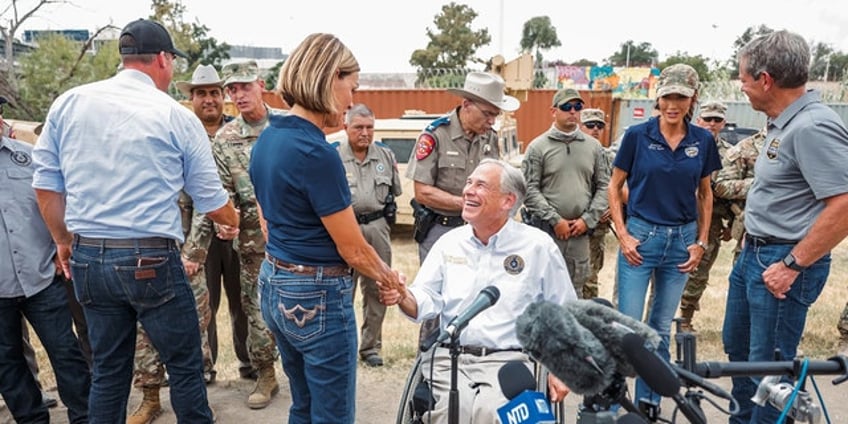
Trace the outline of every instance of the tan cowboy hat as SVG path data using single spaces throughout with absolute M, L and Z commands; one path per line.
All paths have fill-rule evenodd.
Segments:
M 491 73 L 483 72 L 470 72 L 466 77 L 463 88 L 451 88 L 446 91 L 462 97 L 471 97 L 472 99 L 484 101 L 504 111 L 510 112 L 517 110 L 520 106 L 519 100 L 514 97 L 510 96 L 504 94 L 505 82 L 500 76 Z
M 175 83 L 177 89 L 178 89 L 185 95 L 189 97 L 191 96 L 191 91 L 198 86 L 215 86 L 223 88 L 223 83 L 214 67 L 211 65 L 199 65 L 195 70 L 190 81 L 179 81 Z

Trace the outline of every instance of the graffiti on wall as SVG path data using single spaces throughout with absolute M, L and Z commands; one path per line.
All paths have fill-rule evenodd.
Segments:
M 655 94 L 655 86 L 660 70 L 656 68 L 597 66 L 593 67 L 575 66 L 557 66 L 557 88 L 563 88 L 570 87 L 578 89 L 591 89 L 596 90 L 611 89 L 614 97 L 629 98 L 652 98 Z

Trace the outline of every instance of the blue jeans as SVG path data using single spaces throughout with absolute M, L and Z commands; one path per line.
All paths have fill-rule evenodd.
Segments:
M 355 399 L 357 360 L 357 329 L 353 305 L 353 285 L 351 276 L 325 277 L 320 270 L 316 275 L 299 275 L 277 268 L 265 259 L 260 268 L 259 287 L 262 316 L 275 338 L 281 357 L 283 368 L 289 380 L 292 400 L 289 416 L 289 424 L 353 423 L 355 416 Z
M 666 360 L 670 359 L 669 345 L 671 326 L 689 275 L 681 271 L 676 267 L 690 259 L 687 247 L 695 242 L 698 223 L 694 222 L 678 226 L 667 226 L 655 225 L 635 217 L 629 217 L 626 225 L 629 234 L 640 241 L 637 249 L 643 259 L 642 265 L 634 266 L 628 263 L 620 251 L 618 257 L 618 308 L 624 314 L 641 321 L 643 317 L 646 297 L 651 275 L 655 275 L 655 296 L 651 305 L 647 324 L 659 334 L 661 341 L 656 352 Z M 637 406 L 640 399 L 646 399 L 659 404 L 661 398 L 640 377 L 636 382 L 634 402 Z
M 126 421 L 127 403 L 132 381 L 137 321 L 143 325 L 168 371 L 172 406 L 179 422 L 212 423 L 212 415 L 207 399 L 207 393 L 203 378 L 203 363 L 196 304 L 185 273 L 175 241 L 167 248 L 105 248 L 74 244 L 71 260 L 71 267 L 76 295 L 85 312 L 93 355 L 93 380 L 89 399 L 90 423 L 114 423 Z M 139 266 L 140 257 L 145 261 Z
M 754 246 L 746 244 L 734 266 L 730 275 L 723 331 L 724 350 L 730 361 L 771 361 L 775 359 L 775 349 L 780 349 L 782 360 L 793 360 L 802 336 L 809 307 L 816 301 L 826 282 L 830 269 L 831 259 L 829 253 L 804 271 L 800 273 L 783 300 L 776 299 L 764 285 L 762 274 L 768 266 L 781 260 L 793 249 L 794 245 L 776 245 Z M 740 405 L 740 413 L 730 418 L 729 423 L 775 423 L 780 412 L 772 406 L 758 407 L 750 399 L 755 393 L 760 380 L 748 377 L 733 377 L 732 395 Z
M 49 423 L 49 413 L 42 401 L 41 392 L 23 356 L 21 318 L 25 317 L 37 334 L 49 357 L 55 375 L 59 396 L 68 409 L 68 419 L 71 424 L 88 422 L 88 395 L 91 384 L 90 372 L 71 326 L 72 320 L 64 281 L 58 275 L 50 285 L 40 292 L 28 298 L 22 297 L 0 299 L 0 385 L 0 392 L 16 422 L 37 423 Z

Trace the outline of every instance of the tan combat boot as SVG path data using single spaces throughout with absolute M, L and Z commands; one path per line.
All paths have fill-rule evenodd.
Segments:
M 160 387 L 143 387 L 143 397 L 142 401 L 136 409 L 127 419 L 126 424 L 148 424 L 153 422 L 162 412 L 159 396 Z
M 684 332 L 689 332 L 693 333 L 696 332 L 692 323 L 693 317 L 695 310 L 694 308 L 680 308 L 681 315 L 680 316 L 682 319 L 679 326 L 679 331 Z
M 276 380 L 274 367 L 271 365 L 258 370 L 258 376 L 255 387 L 248 399 L 248 406 L 252 409 L 262 409 L 269 405 L 272 397 L 275 394 L 279 391 L 279 386 Z

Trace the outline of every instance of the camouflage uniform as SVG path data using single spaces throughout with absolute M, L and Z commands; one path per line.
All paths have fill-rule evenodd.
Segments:
M 251 363 L 254 369 L 272 367 L 277 358 L 277 351 L 273 336 L 262 319 L 258 295 L 258 274 L 265 252 L 265 240 L 260 227 L 254 189 L 248 173 L 251 148 L 261 132 L 267 127 L 270 116 L 284 112 L 266 106 L 266 117 L 259 123 L 247 123 L 241 115 L 221 128 L 213 141 L 212 150 L 224 188 L 228 191 L 236 208 L 240 210 L 240 230 L 237 243 L 240 261 L 241 285 L 241 304 L 248 321 L 248 330 L 247 345 Z M 211 225 L 207 218 L 202 225 Z
M 753 181 L 754 175 L 754 164 L 765 142 L 765 128 L 758 133 L 742 140 L 734 146 L 728 149 L 722 159 L 722 168 L 714 179 L 714 196 L 730 201 L 729 207 L 735 216 L 731 229 L 731 236 L 738 241 L 734 253 L 734 262 L 741 248 L 744 232 L 744 201 Z
M 691 313 L 700 309 L 699 301 L 708 284 L 710 271 L 717 257 L 722 240 L 722 235 L 725 231 L 726 226 L 732 223 L 735 217 L 731 210 L 727 201 L 714 195 L 713 209 L 708 233 L 707 246 L 700 263 L 694 271 L 690 272 L 680 303 L 680 308 L 685 317 L 691 318 Z M 724 157 L 728 149 L 733 146 L 722 138 L 717 138 L 717 143 L 720 157 Z

